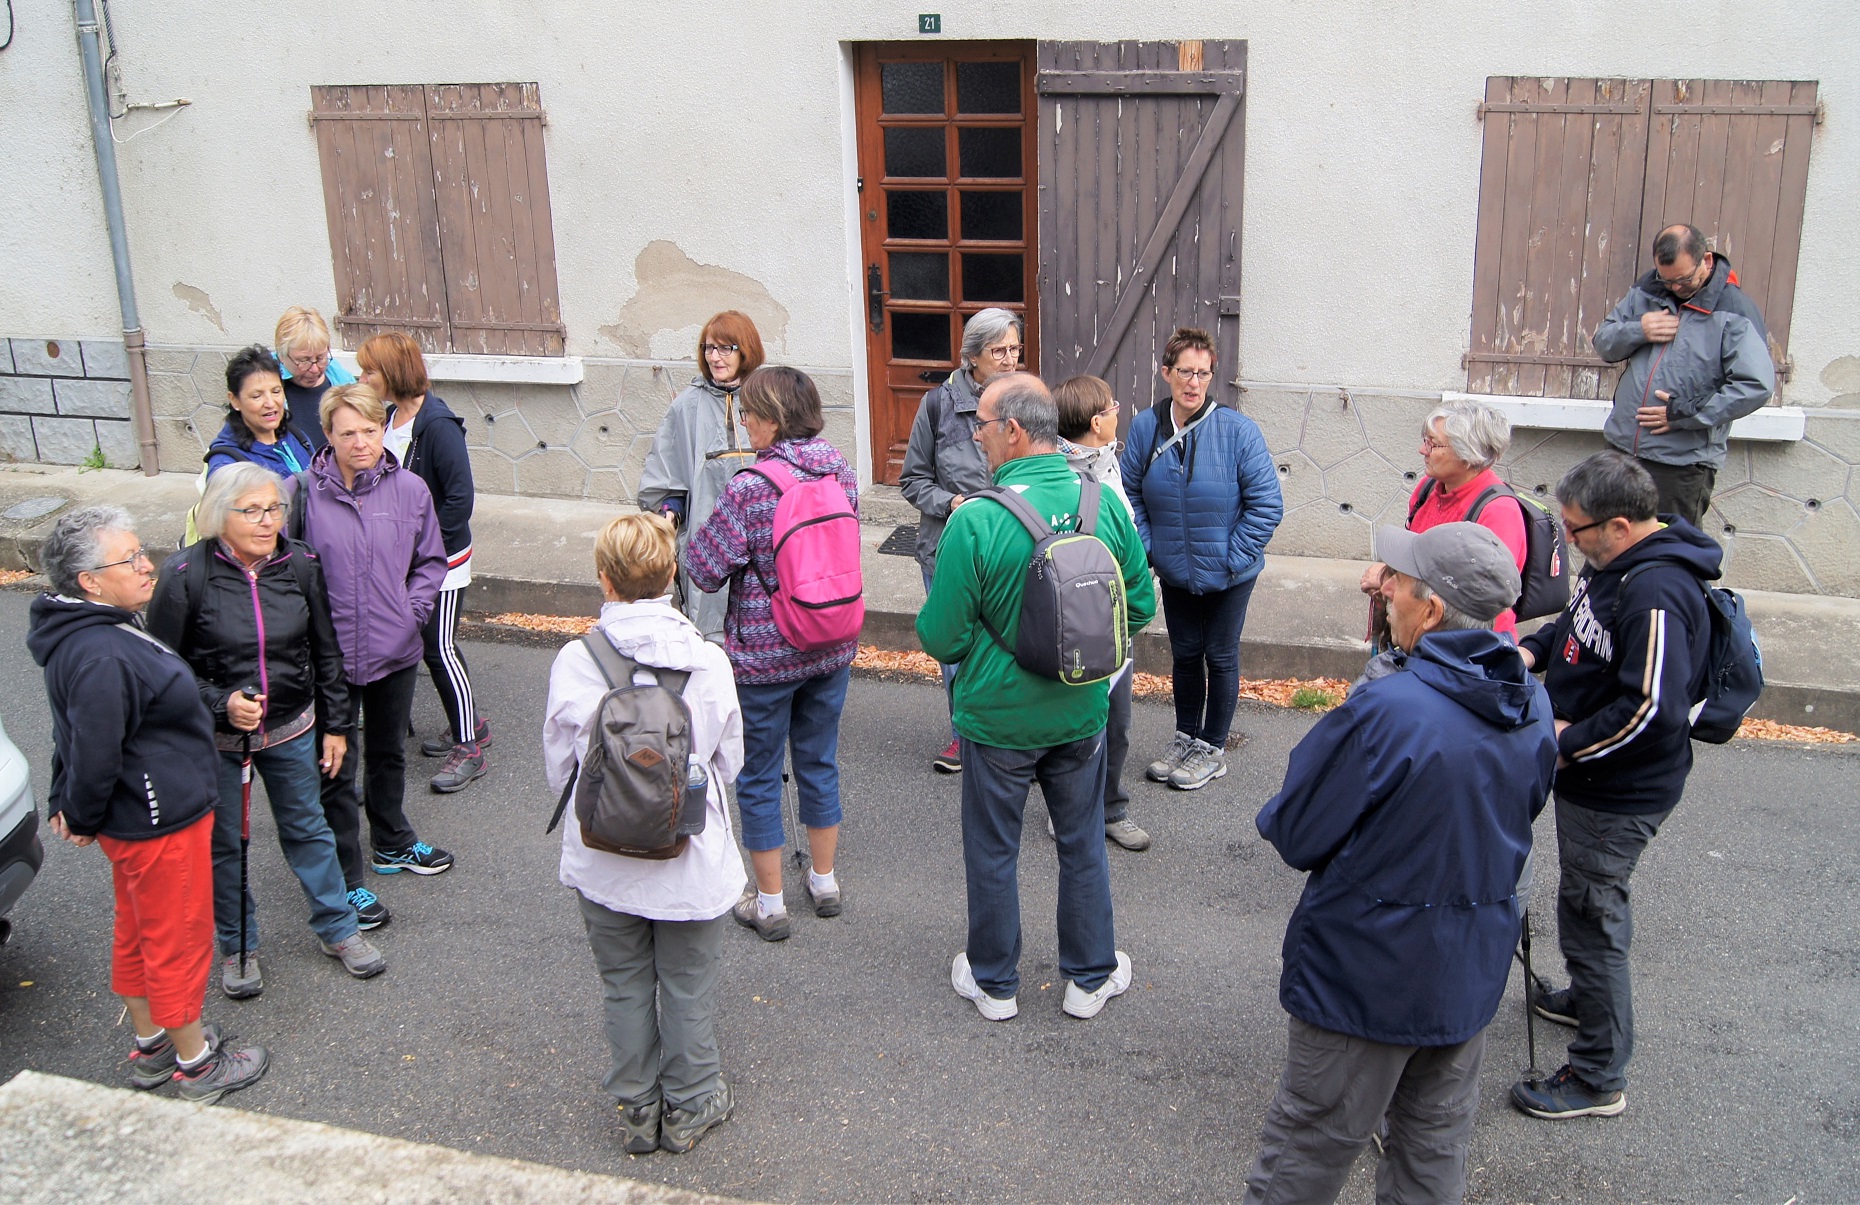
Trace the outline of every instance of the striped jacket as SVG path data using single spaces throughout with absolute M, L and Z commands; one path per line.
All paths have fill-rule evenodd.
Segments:
M 1558 771 L 1554 790 L 1560 799 L 1596 810 L 1619 813 L 1660 813 L 1677 804 L 1691 766 L 1690 711 L 1704 697 L 1711 625 L 1703 583 L 1719 577 L 1722 551 L 1714 541 L 1684 520 L 1669 516 L 1665 527 L 1635 543 L 1602 568 L 1586 566 L 1565 612 L 1521 642 L 1543 672 L 1556 719 L 1571 721 L 1558 738 L 1559 752 L 1570 763 Z M 1647 567 L 1624 584 L 1629 570 Z

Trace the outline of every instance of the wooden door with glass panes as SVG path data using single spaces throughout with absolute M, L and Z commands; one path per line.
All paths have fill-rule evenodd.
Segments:
M 1032 42 L 948 42 L 861 45 L 855 58 L 862 258 L 860 277 L 868 354 L 873 473 L 879 483 L 896 484 L 913 419 L 924 394 L 948 377 L 958 361 L 963 322 L 975 312 L 995 305 L 1025 315 L 1025 365 L 1037 364 L 1036 127 Z

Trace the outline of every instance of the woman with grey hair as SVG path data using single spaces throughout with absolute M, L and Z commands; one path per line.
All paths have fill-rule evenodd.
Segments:
M 927 595 L 933 582 L 937 546 L 950 513 L 976 491 L 994 485 L 993 477 L 980 446 L 973 441 L 978 424 L 975 415 L 981 391 L 992 377 L 1019 369 L 1022 354 L 1024 324 L 1021 315 L 1001 308 L 984 308 L 965 323 L 958 367 L 944 382 L 926 394 L 914 419 L 899 479 L 900 492 L 920 513 L 915 550 Z M 948 746 L 932 763 L 937 771 L 954 774 L 962 771 L 959 746 L 952 724 Z M 942 668 L 947 702 L 956 667 L 945 664 Z
M 111 987 L 121 998 L 137 1033 L 126 1071 L 132 1085 L 149 1090 L 176 1079 L 181 1097 L 207 1104 L 262 1077 L 268 1061 L 263 1047 L 225 1047 L 216 1026 L 202 1023 L 202 1005 L 212 961 L 213 904 L 209 864 L 213 809 L 218 792 L 213 773 L 213 724 L 191 671 L 175 651 L 143 630 L 140 617 L 154 590 L 154 571 L 125 510 L 95 505 L 62 515 L 42 547 L 42 567 L 53 588 L 32 601 L 28 647 L 43 672 L 53 723 L 54 747 L 48 805 L 50 831 L 77 846 L 99 845 L 111 863 L 115 900 Z
M 210 476 L 198 510 L 199 542 L 175 554 L 166 564 L 149 610 L 149 629 L 190 663 L 203 701 L 214 718 L 219 796 L 212 844 L 216 931 L 222 961 L 221 988 L 231 999 L 249 998 L 262 992 L 255 902 L 240 873 L 246 767 L 263 779 L 284 857 L 303 887 L 319 947 L 359 979 L 381 973 L 386 962 L 361 932 L 357 904 L 347 894 L 334 838 L 322 807 L 319 776 L 333 776 L 342 761 L 354 720 L 320 560 L 308 545 L 283 537 L 289 508 L 278 476 L 259 464 L 233 463 Z
M 1527 554 L 1525 518 L 1520 501 L 1508 494 L 1506 484 L 1493 467 L 1510 447 L 1510 422 L 1501 411 L 1473 399 L 1452 399 L 1435 408 L 1424 423 L 1419 450 L 1424 460 L 1424 474 L 1410 498 L 1407 529 L 1418 533 L 1448 522 L 1472 521 L 1491 530 L 1507 546 L 1522 574 Z M 1361 578 L 1362 591 L 1371 596 L 1371 640 L 1382 649 L 1386 640 L 1384 581 L 1387 567 L 1378 561 L 1370 565 Z M 1514 612 L 1508 608 L 1495 619 L 1493 629 L 1515 641 L 1518 633 Z M 1474 506 L 1487 491 L 1496 488 L 1499 492 L 1475 512 Z

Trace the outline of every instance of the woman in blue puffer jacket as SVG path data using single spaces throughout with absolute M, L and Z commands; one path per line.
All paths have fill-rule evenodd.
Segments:
M 1227 773 L 1224 752 L 1238 698 L 1240 637 L 1253 587 L 1264 562 L 1264 550 L 1284 512 L 1277 475 L 1262 434 L 1252 420 L 1213 401 L 1209 391 L 1216 356 L 1206 331 L 1179 327 L 1165 345 L 1160 371 L 1171 392 L 1168 406 L 1158 402 L 1132 421 L 1120 466 L 1136 523 L 1161 584 L 1161 597 L 1173 658 L 1176 734 L 1165 754 L 1147 767 L 1146 777 L 1186 791 L 1196 789 Z

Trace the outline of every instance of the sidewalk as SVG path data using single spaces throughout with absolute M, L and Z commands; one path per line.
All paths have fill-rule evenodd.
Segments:
M 468 603 L 471 613 L 594 614 L 602 601 L 592 575 L 592 545 L 599 527 L 620 510 L 604 504 L 480 494 L 474 518 L 474 577 Z M 1366 608 L 1358 586 L 1361 562 L 1269 555 L 1249 611 L 1242 647 L 1242 675 L 1251 678 L 1354 677 L 1361 668 Z M 1753 717 L 1860 732 L 1860 599 L 1745 591 L 1763 653 L 1768 684 Z M 34 465 L 0 465 L 0 569 L 35 568 L 39 543 L 57 517 L 51 502 L 121 504 L 137 517 L 144 544 L 159 556 L 174 548 L 195 498 L 193 477 L 177 474 L 149 477 L 118 471 Z M 925 598 L 914 559 L 877 551 L 896 526 L 917 519 L 893 488 L 876 487 L 863 502 L 867 612 L 864 641 L 889 649 L 915 649 L 914 620 Z M 1138 668 L 1168 674 L 1171 660 L 1160 616 L 1137 640 Z

